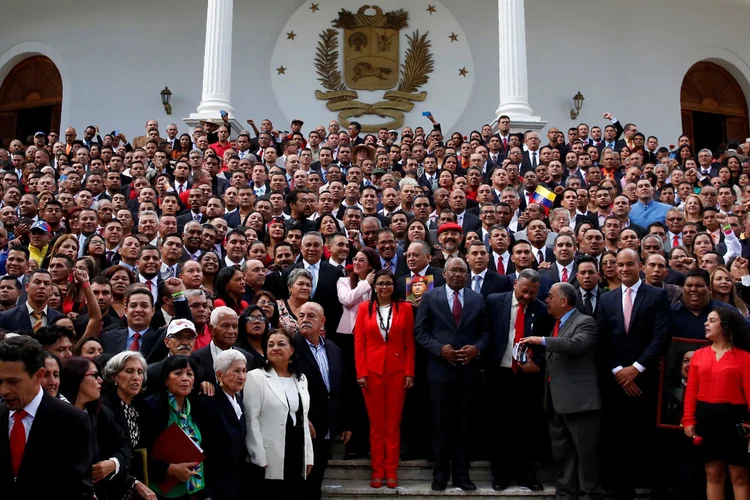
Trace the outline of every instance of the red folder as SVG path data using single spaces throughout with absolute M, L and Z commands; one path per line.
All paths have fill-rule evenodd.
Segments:
M 205 458 L 201 448 L 175 423 L 172 423 L 157 439 L 153 447 L 152 454 L 153 458 L 170 464 L 192 462 L 202 463 Z M 173 489 L 178 483 L 177 479 L 172 477 L 168 477 L 158 485 L 162 492 L 167 493 Z

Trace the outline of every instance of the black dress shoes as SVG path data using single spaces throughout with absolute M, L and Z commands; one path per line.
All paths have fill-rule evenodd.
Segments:
M 452 486 L 457 487 L 464 491 L 475 491 L 477 488 L 475 484 L 471 481 L 469 479 L 465 479 L 465 480 L 454 482 Z
M 539 491 L 543 490 L 543 486 L 537 479 L 533 479 L 533 480 L 527 482 L 519 483 L 519 486 L 526 488 L 527 488 L 532 491 Z
M 438 480 L 434 480 L 432 483 L 431 487 L 432 491 L 445 491 L 447 484 L 444 482 Z
M 499 480 L 497 481 L 493 481 L 492 488 L 496 491 L 503 491 L 509 487 L 511 483 L 507 480 Z

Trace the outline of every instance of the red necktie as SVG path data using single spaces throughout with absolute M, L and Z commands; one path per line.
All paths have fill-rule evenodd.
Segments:
M 562 275 L 562 281 L 564 282 L 568 282 L 568 272 L 567 268 L 563 268 Z
M 497 260 L 497 264 L 496 268 L 498 273 L 502 275 L 506 274 L 505 273 L 505 270 L 502 256 L 499 256 Z
M 131 351 L 139 352 L 139 340 L 141 336 L 141 333 L 137 332 L 135 332 L 133 340 L 129 348 L 130 352 Z
M 558 337 L 559 334 L 560 320 L 557 320 L 554 327 L 553 333 L 553 337 Z
M 129 199 L 132 200 L 136 199 L 137 197 L 137 191 L 133 185 L 131 183 L 130 190 Z
M 461 318 L 462 308 L 459 298 L 459 291 L 454 291 L 453 305 L 453 309 L 452 311 L 455 324 L 458 326 Z
M 675 234 L 673 237 L 672 246 L 672 248 L 675 248 L 679 246 L 679 239 L 678 235 Z
M 22 420 L 28 413 L 23 409 L 14 412 L 14 425 L 10 435 L 10 448 L 14 477 L 17 477 L 25 448 L 26 440 L 26 432 Z
M 524 308 L 523 304 L 519 304 L 515 323 L 515 327 L 514 344 L 516 344 L 524 337 L 525 323 L 525 315 Z M 512 369 L 514 373 L 518 371 L 518 363 L 514 358 L 512 361 Z
M 507 151 L 508 146 L 507 139 L 508 138 L 503 138 L 503 149 Z

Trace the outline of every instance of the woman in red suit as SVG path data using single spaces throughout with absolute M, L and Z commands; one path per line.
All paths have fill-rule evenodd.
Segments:
M 413 332 L 413 314 L 411 304 L 393 299 L 395 281 L 392 273 L 384 269 L 374 274 L 372 299 L 359 305 L 354 328 L 355 355 L 357 382 L 362 388 L 370 422 L 371 463 L 372 468 L 371 487 L 381 488 L 384 477 L 389 488 L 398 487 L 397 471 L 399 459 L 401 417 L 406 391 L 413 386 L 415 350 Z

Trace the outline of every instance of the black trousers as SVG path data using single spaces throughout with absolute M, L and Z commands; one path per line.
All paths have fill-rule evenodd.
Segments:
M 402 441 L 406 451 L 406 457 L 411 460 L 418 459 L 431 459 L 431 440 L 429 416 L 424 410 L 430 407 L 430 397 L 429 384 L 426 380 L 427 353 L 422 349 L 416 349 L 415 358 L 415 368 L 414 387 L 406 392 L 401 429 Z
M 636 487 L 651 487 L 657 483 L 660 467 L 658 463 L 659 452 L 656 431 L 657 397 L 657 384 L 655 378 L 636 380 L 643 395 L 635 397 L 628 396 L 615 380 L 613 374 L 600 374 L 600 385 L 602 389 L 603 405 L 602 436 L 602 455 L 603 475 L 605 484 L 609 483 L 614 487 L 616 500 L 634 499 Z
M 340 429 L 352 431 L 352 436 L 346 447 L 347 453 L 353 453 L 359 456 L 366 457 L 369 450 L 369 421 L 362 391 L 357 382 L 354 349 L 354 334 L 331 333 L 329 338 L 341 349 L 344 360 L 344 366 L 346 373 L 346 379 L 344 383 L 350 415 L 351 429 Z
M 464 382 L 460 381 L 451 383 L 429 382 L 430 407 L 432 421 L 434 462 L 433 479 L 446 484 L 451 474 L 454 483 L 469 479 L 471 447 L 471 431 L 474 424 L 474 410 L 477 381 Z
M 331 440 L 320 436 L 312 440 L 314 455 L 314 465 L 310 474 L 302 484 L 300 500 L 320 500 L 322 493 L 322 483 L 331 453 Z
M 539 379 L 538 374 L 515 373 L 509 368 L 499 368 L 492 371 L 493 401 L 494 405 L 493 416 L 495 424 L 495 447 L 491 464 L 494 481 L 509 480 L 514 477 L 520 483 L 527 483 L 536 479 L 534 463 L 533 443 L 535 439 L 532 433 L 538 433 L 539 429 L 532 426 L 532 420 L 538 417 L 542 410 L 538 385 Z

